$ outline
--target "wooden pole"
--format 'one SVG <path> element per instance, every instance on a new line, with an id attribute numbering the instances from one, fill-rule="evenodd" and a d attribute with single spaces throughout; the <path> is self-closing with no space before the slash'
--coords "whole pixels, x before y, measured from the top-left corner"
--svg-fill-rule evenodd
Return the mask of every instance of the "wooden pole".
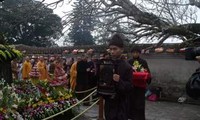
<path id="1" fill-rule="evenodd" d="M 103 112 L 104 114 L 104 106 L 103 101 L 103 97 L 99 97 L 100 101 L 99 99 L 99 114 L 98 118 L 99 116 L 98 120 L 104 120 L 103 117 L 104 119 L 103 115 L 104 116 Z"/>

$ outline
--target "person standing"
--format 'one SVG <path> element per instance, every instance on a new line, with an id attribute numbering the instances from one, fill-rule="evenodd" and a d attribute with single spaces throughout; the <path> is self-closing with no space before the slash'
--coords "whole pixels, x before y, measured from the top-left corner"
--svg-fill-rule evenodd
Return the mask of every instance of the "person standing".
<path id="1" fill-rule="evenodd" d="M 41 57 L 40 55 L 39 60 L 37 64 L 37 67 L 40 74 L 39 80 L 46 80 L 48 77 L 48 73 L 47 66 L 42 55 Z"/>
<path id="2" fill-rule="evenodd" d="M 124 39 L 122 35 L 117 33 L 113 35 L 109 43 L 109 47 L 111 59 L 115 65 L 114 70 L 115 71 L 113 75 L 112 76 L 113 80 L 112 84 L 114 85 L 115 91 L 116 94 L 111 96 L 104 97 L 105 103 L 104 107 L 105 115 L 106 120 L 128 120 L 128 98 L 130 94 L 130 90 L 132 89 L 132 83 L 131 83 L 133 76 L 132 77 L 132 72 L 133 72 L 131 67 L 127 62 L 122 59 L 120 59 L 124 49 L 124 45 L 123 43 Z"/>
<path id="3" fill-rule="evenodd" d="M 88 79 L 89 83 L 88 81 L 89 85 L 89 88 L 93 88 L 94 87 L 97 85 L 96 72 L 96 66 L 97 60 L 96 56 L 92 56 L 90 60 L 88 62 L 89 69 L 88 74 Z"/>
<path id="4" fill-rule="evenodd" d="M 78 91 L 84 91 L 88 89 L 89 88 L 88 85 L 88 71 L 89 71 L 88 67 L 88 63 L 87 61 L 88 57 L 85 55 L 83 55 L 81 60 L 77 63 L 77 73 L 76 82 L 76 86 L 75 90 Z M 77 97 L 79 100 L 82 99 L 88 95 L 88 93 L 79 93 L 81 94 L 77 94 Z M 86 105 L 90 105 L 87 103 L 83 104 Z"/>
<path id="5" fill-rule="evenodd" d="M 12 71 L 13 79 L 16 79 L 14 80 L 18 79 L 18 64 L 16 59 L 15 59 L 11 61 L 11 67 Z"/>
<path id="6" fill-rule="evenodd" d="M 30 78 L 29 72 L 30 74 L 32 67 L 31 61 L 30 63 L 30 58 L 27 56 L 25 59 L 24 64 L 23 62 L 22 73 L 22 78 L 25 80 Z"/>
<path id="7" fill-rule="evenodd" d="M 131 93 L 132 93 L 131 97 L 130 98 L 130 116 L 132 120 L 145 120 L 145 93 L 146 89 L 136 85 L 132 85 L 134 86 Z M 136 47 L 133 47 L 131 51 L 132 55 L 132 59 L 128 60 L 129 63 L 132 67 L 135 73 L 136 72 L 149 72 L 150 74 L 150 71 L 147 63 L 145 59 L 140 58 L 140 54 L 141 52 L 140 48 Z M 150 84 L 151 80 L 150 78 L 148 81 L 147 79 L 147 83 Z"/>
<path id="8" fill-rule="evenodd" d="M 22 80 L 22 72 L 23 64 L 22 60 L 19 60 L 18 63 L 18 79 L 21 80 Z"/>
<path id="9" fill-rule="evenodd" d="M 69 83 L 70 85 L 70 89 L 73 91 L 75 91 L 76 86 L 77 72 L 77 64 L 81 59 L 82 58 L 78 57 L 76 62 L 73 63 L 70 69 L 70 79 Z"/>
<path id="10" fill-rule="evenodd" d="M 56 86 L 60 86 L 61 85 L 62 86 L 66 86 L 67 88 L 68 81 L 67 77 L 67 73 L 64 71 L 62 61 L 61 59 L 57 59 L 56 61 L 55 59 L 55 66 L 54 73 L 53 77 L 54 77 L 52 81 L 51 82 L 52 84 L 56 84 L 54 83 L 58 84 L 60 85 L 55 85 Z"/>

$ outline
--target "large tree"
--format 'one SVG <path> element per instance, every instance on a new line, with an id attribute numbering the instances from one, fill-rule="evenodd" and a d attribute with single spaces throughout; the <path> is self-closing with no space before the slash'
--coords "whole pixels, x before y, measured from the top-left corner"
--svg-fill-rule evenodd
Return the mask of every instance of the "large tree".
<path id="1" fill-rule="evenodd" d="M 34 46 L 50 46 L 55 45 L 55 39 L 59 38 L 62 34 L 62 31 L 63 27 L 61 22 L 61 18 L 57 15 L 53 14 L 53 10 L 49 8 L 46 7 L 43 3 L 33 0 L 5 0 L 2 4 L 0 8 L 0 32 L 3 33 L 6 39 L 9 44 L 22 44 Z"/>
<path id="2" fill-rule="evenodd" d="M 71 25 L 69 30 L 70 30 L 69 34 L 68 34 L 70 39 L 69 39 L 71 43 L 73 43 L 75 45 L 92 45 L 94 44 L 94 40 L 92 34 L 91 36 L 91 32 L 93 29 L 93 17 L 91 15 L 91 8 L 89 12 L 87 8 L 88 7 L 87 3 L 83 0 L 76 0 L 74 3 L 72 12 L 70 14 L 70 23 L 66 25 Z"/>
<path id="3" fill-rule="evenodd" d="M 161 45 L 167 38 L 172 37 L 176 37 L 180 39 L 185 43 L 193 43 L 199 41 L 200 31 L 200 23 L 196 22 L 198 14 L 196 13 L 200 8 L 200 4 L 199 0 L 136 0 L 84 0 L 90 5 L 91 3 L 95 4 L 92 8 L 93 12 L 95 17 L 99 18 L 99 24 L 104 27 L 106 31 L 115 32 L 120 32 L 126 34 L 131 38 L 133 43 L 138 41 L 142 39 L 147 41 L 150 40 L 159 40 L 158 45 Z M 56 4 L 64 0 L 59 0 L 53 4 Z"/>

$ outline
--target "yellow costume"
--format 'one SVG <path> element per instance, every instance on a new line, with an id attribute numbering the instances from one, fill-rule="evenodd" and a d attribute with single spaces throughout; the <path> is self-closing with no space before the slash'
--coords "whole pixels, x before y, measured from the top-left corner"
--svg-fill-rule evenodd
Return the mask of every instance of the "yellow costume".
<path id="1" fill-rule="evenodd" d="M 39 80 L 46 80 L 48 78 L 48 74 L 45 62 L 38 61 L 40 62 L 37 63 L 37 67 L 40 74 Z"/>
<path id="2" fill-rule="evenodd" d="M 29 79 L 30 78 L 29 74 L 31 71 L 32 66 L 30 62 L 29 61 L 25 61 L 23 64 L 22 73 L 22 78 L 25 79 Z"/>
<path id="3" fill-rule="evenodd" d="M 74 92 L 76 85 L 77 71 L 77 62 L 76 62 L 72 64 L 70 71 L 70 87 Z"/>

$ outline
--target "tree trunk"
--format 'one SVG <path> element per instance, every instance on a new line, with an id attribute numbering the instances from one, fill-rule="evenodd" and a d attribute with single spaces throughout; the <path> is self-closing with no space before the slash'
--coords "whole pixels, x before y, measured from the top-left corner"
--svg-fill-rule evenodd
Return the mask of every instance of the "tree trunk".
<path id="1" fill-rule="evenodd" d="M 0 78 L 2 79 L 3 78 L 4 79 L 6 83 L 11 84 L 13 82 L 12 73 L 11 66 L 11 62 L 10 61 L 5 63 L 0 63 L 0 67 L 1 65 L 0 70 Z"/>

